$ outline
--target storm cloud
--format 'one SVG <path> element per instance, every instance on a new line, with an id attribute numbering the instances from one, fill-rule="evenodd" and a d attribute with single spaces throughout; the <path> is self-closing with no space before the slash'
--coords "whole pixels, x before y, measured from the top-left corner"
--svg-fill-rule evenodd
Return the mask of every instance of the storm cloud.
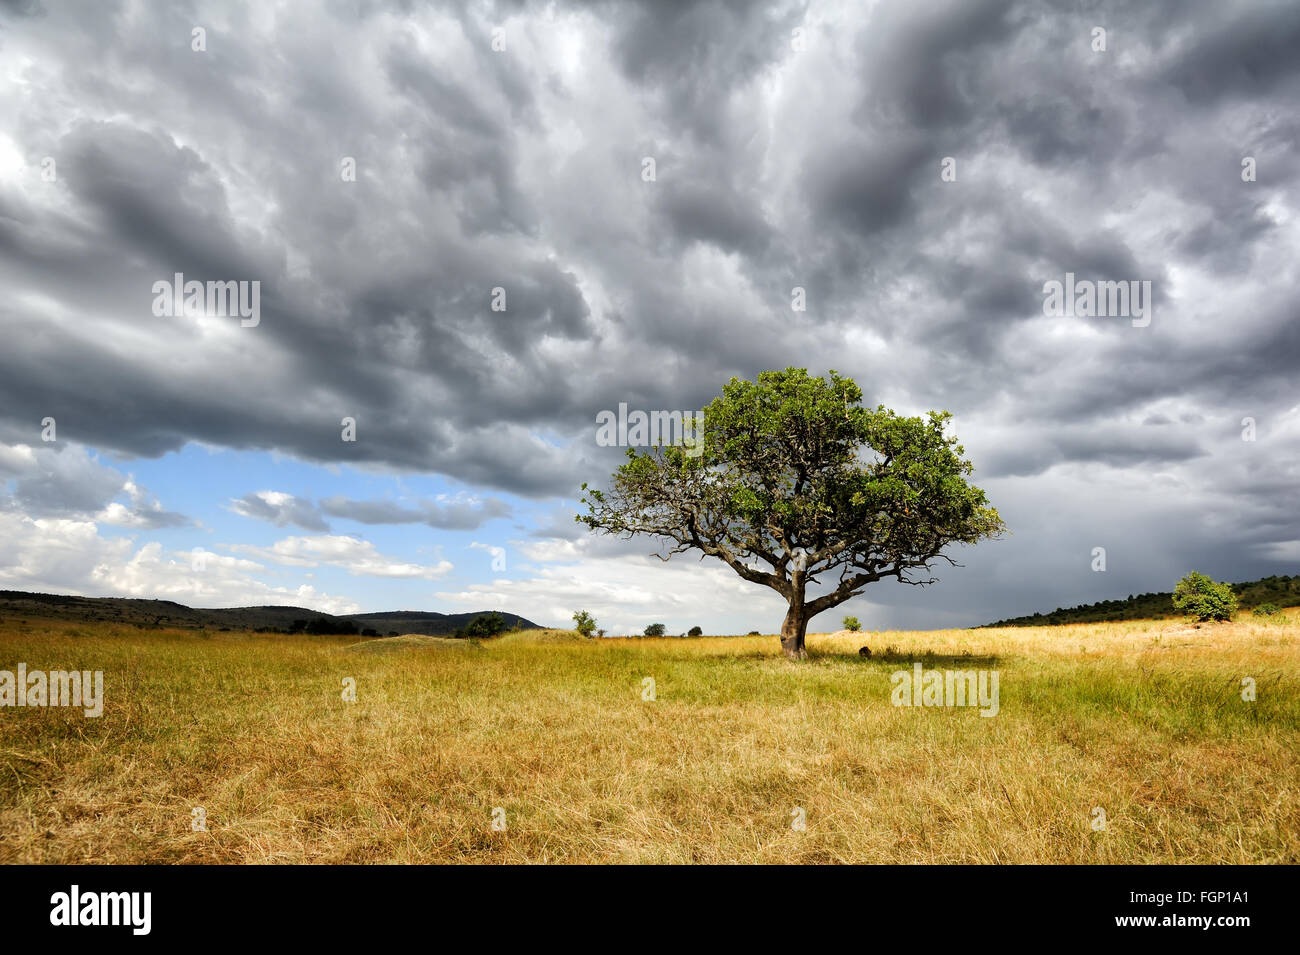
<path id="1" fill-rule="evenodd" d="M 327 493 L 312 501 L 246 487 L 231 507 L 272 524 L 326 533 L 332 520 L 467 529 L 513 512 L 496 494 L 528 498 L 552 515 L 526 538 L 573 539 L 551 510 L 619 462 L 594 440 L 596 413 L 607 408 L 701 408 L 729 378 L 792 365 L 851 375 L 876 402 L 910 413 L 944 407 L 1014 536 L 979 547 L 934 589 L 881 589 L 883 623 L 968 622 L 1156 588 L 1193 566 L 1229 578 L 1293 572 L 1300 549 L 1300 406 L 1294 381 L 1299 349 L 1300 13 L 1293 3 L 1048 2 L 472 4 L 21 3 L 0 5 L 0 443 L 36 447 L 47 416 L 68 439 L 124 460 L 161 457 L 195 443 L 391 473 L 445 475 L 473 491 L 463 501 L 365 501 Z M 1065 277 L 1153 283 L 1153 321 L 1044 315 L 1043 286 Z M 151 286 L 178 273 L 197 281 L 260 281 L 262 318 L 255 328 L 203 312 L 156 318 Z M 123 483 L 67 458 L 39 488 L 29 471 L 13 474 L 7 507 L 24 512 L 101 509 Z M 1113 555 L 1106 575 L 1088 570 L 1094 545 Z M 593 574 L 610 549 L 589 541 Z"/>

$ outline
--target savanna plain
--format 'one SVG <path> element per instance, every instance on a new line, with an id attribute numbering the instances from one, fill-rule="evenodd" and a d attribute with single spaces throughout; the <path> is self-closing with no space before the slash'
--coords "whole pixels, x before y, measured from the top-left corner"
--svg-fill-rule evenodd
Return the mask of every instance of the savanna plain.
<path id="1" fill-rule="evenodd" d="M 809 635 L 807 661 L 785 660 L 775 636 L 589 639 L 565 631 L 521 631 L 482 641 L 415 636 L 382 639 L 174 630 L 34 618 L 0 622 L 0 669 L 104 671 L 104 710 L 97 719 L 71 708 L 0 708 L 0 861 L 13 863 L 1300 863 L 1300 609 L 1271 618 L 1200 624 L 1169 620 L 1015 628 Z M 905 707 L 891 704 L 891 675 L 918 662 L 928 669 L 999 671 L 998 715 L 985 718 L 976 707 Z"/>

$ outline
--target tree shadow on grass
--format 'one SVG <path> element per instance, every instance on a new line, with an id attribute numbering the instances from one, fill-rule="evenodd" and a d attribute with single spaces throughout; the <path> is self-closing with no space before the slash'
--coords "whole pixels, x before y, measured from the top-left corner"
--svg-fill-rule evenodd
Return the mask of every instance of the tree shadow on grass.
<path id="1" fill-rule="evenodd" d="M 979 655 L 967 653 L 939 653 L 927 650 L 907 652 L 888 646 L 883 648 L 871 648 L 870 656 L 861 655 L 860 652 L 847 653 L 837 652 L 810 652 L 810 657 L 818 657 L 830 659 L 857 659 L 864 663 L 900 664 L 910 666 L 918 661 L 927 669 L 943 667 L 952 669 L 985 668 L 996 666 L 1002 661 L 998 655 Z"/>

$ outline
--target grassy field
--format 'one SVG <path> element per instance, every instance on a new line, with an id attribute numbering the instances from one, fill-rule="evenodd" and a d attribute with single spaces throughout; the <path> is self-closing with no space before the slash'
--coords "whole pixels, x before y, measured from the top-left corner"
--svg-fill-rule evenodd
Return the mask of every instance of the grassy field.
<path id="1" fill-rule="evenodd" d="M 0 623 L 0 668 L 104 670 L 105 708 L 99 719 L 65 708 L 0 708 L 0 861 L 36 863 L 505 862 L 1300 863 L 1300 611 L 1281 618 L 1202 626 L 1166 621 L 1031 628 L 810 636 L 806 663 L 783 660 L 775 637 L 587 641 L 559 632 L 513 634 L 480 644 L 421 636 L 385 640 L 161 631 L 32 619 Z M 928 668 L 998 670 L 1001 712 L 987 719 L 974 709 L 891 706 L 891 674 L 916 660 Z M 1242 677 L 1256 680 L 1258 700 L 1242 701 Z M 356 702 L 342 700 L 344 678 L 355 679 Z M 191 828 L 196 806 L 206 813 L 206 832 Z M 646 677 L 654 679 L 655 700 L 642 699 Z M 505 831 L 491 829 L 497 808 L 504 810 Z"/>

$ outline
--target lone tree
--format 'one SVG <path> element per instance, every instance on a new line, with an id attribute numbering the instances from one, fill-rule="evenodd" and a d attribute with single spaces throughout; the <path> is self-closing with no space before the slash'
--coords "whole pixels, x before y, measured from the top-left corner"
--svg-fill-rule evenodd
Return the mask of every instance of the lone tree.
<path id="1" fill-rule="evenodd" d="M 580 610 L 573 614 L 573 619 L 575 623 L 575 630 L 583 637 L 590 638 L 596 630 L 596 622 L 593 616 L 588 612 L 584 610 Z M 603 636 L 604 631 L 600 631 L 601 635 Z"/>
<path id="2" fill-rule="evenodd" d="M 759 373 L 757 383 L 733 378 L 704 410 L 703 433 L 689 436 L 686 443 L 640 451 L 631 448 L 606 492 L 582 486 L 587 513 L 576 518 L 594 531 L 626 536 L 651 535 L 672 546 L 661 559 L 692 550 L 723 561 L 745 580 L 772 588 L 789 602 L 779 639 L 787 657 L 806 658 L 805 633 L 811 617 L 859 595 L 868 584 L 890 577 L 915 586 L 935 582 L 929 573 L 935 561 L 956 562 L 941 552 L 949 545 L 999 536 L 1005 526 L 982 490 L 966 482 L 973 469 L 955 438 L 943 434 L 948 412 L 930 412 L 925 418 L 901 416 L 883 407 L 861 408 L 862 392 L 852 380 L 830 371 L 829 380 L 809 376 L 804 368 Z"/>
<path id="3" fill-rule="evenodd" d="M 1201 621 L 1230 621 L 1238 608 L 1238 599 L 1229 584 L 1216 582 L 1209 576 L 1193 571 L 1180 580 L 1176 586 L 1172 600 L 1174 607 L 1188 616 L 1195 616 Z"/>

